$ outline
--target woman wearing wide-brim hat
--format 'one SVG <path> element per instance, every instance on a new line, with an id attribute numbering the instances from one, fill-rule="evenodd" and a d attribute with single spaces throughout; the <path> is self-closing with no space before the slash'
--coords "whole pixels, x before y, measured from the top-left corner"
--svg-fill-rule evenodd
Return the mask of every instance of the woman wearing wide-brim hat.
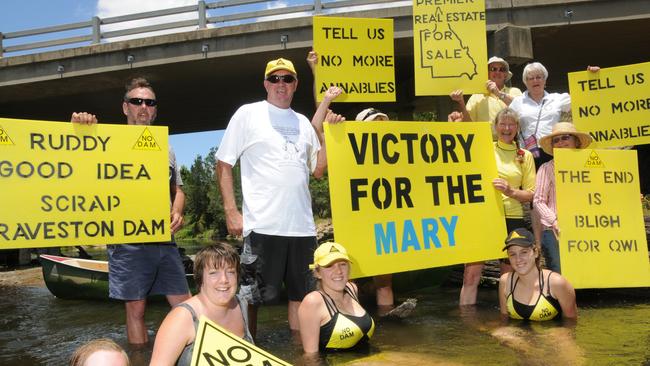
<path id="1" fill-rule="evenodd" d="M 558 240 L 559 230 L 557 219 L 557 213 L 554 168 L 554 159 L 542 164 L 537 173 L 536 182 L 536 189 L 533 200 L 533 205 L 540 218 L 543 229 L 541 242 L 542 246 L 542 251 L 546 264 L 547 268 L 559 273 L 561 268 L 560 263 Z M 540 140 L 540 145 L 545 152 L 552 156 L 555 148 L 563 148 L 582 149 L 586 148 L 591 144 L 592 140 L 591 136 L 585 133 L 578 131 L 572 123 L 566 122 L 558 122 L 553 127 L 551 133 Z"/>

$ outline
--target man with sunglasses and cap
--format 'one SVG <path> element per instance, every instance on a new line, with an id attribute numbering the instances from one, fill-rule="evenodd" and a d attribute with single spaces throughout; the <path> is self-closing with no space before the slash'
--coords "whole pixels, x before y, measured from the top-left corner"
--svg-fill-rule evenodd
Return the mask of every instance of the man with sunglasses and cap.
<path id="1" fill-rule="evenodd" d="M 509 106 L 513 99 L 517 96 L 522 95 L 521 89 L 513 87 L 508 87 L 504 84 L 511 79 L 512 75 L 509 69 L 509 65 L 504 59 L 494 56 L 488 60 L 488 73 L 489 79 L 486 83 L 486 89 L 487 93 L 481 94 L 472 94 L 466 105 L 462 90 L 456 90 L 450 94 L 451 99 L 458 103 L 462 116 L 462 121 L 489 121 L 491 124 L 499 111 Z M 493 140 L 496 140 L 496 134 L 493 127 Z"/>
<path id="2" fill-rule="evenodd" d="M 147 344 L 148 334 L 144 320 L 147 295 L 164 294 L 172 307 L 190 298 L 189 290 L 181 258 L 172 236 L 172 242 L 160 243 L 107 245 L 109 264 L 109 297 L 125 301 L 127 332 L 127 336 L 129 344 Z M 122 104 L 122 109 L 129 125 L 151 125 L 157 116 L 157 100 L 154 90 L 146 79 L 139 77 L 130 80 L 127 84 Z M 172 148 L 169 146 L 169 179 L 171 209 L 170 230 L 172 234 L 182 227 L 185 196 L 181 188 L 183 184 Z M 85 112 L 74 113 L 71 118 L 72 123 L 94 124 L 98 122 L 95 115 Z"/>
<path id="3" fill-rule="evenodd" d="M 309 267 L 316 244 L 316 231 L 313 218 L 309 188 L 310 175 L 321 178 L 325 164 L 318 164 L 324 158 L 319 137 L 307 118 L 291 109 L 292 99 L 298 85 L 297 73 L 292 62 L 284 58 L 268 61 L 264 74 L 263 84 L 267 94 L 266 100 L 241 106 L 231 118 L 216 155 L 217 162 L 216 166 L 228 230 L 231 235 L 244 236 L 241 259 L 245 272 L 239 294 L 248 300 L 251 332 L 255 337 L 258 305 L 278 303 L 283 281 L 287 290 L 289 327 L 293 330 L 299 331 L 298 308 L 305 295 L 312 290 L 313 282 Z M 240 159 L 243 202 L 241 213 L 238 209 L 233 189 L 233 166 Z"/>

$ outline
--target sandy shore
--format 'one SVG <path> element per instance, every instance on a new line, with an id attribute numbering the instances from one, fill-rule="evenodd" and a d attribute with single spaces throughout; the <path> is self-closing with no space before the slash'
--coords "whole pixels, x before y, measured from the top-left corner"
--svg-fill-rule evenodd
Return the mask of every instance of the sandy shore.
<path id="1" fill-rule="evenodd" d="M 5 286 L 17 286 L 40 287 L 45 287 L 45 285 L 42 274 L 42 270 L 40 266 L 36 266 L 38 267 L 21 268 L 14 270 L 6 270 L 0 271 L 0 287 Z"/>

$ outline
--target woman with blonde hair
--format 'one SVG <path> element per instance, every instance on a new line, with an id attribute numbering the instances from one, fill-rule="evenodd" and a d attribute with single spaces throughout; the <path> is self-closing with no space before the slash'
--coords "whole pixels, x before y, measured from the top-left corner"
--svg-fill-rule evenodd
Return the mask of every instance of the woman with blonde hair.
<path id="1" fill-rule="evenodd" d="M 123 348 L 112 340 L 107 338 L 102 338 L 93 340 L 76 349 L 71 358 L 70 362 L 70 366 L 129 366 L 130 362 L 128 357 Z"/>
<path id="2" fill-rule="evenodd" d="M 328 242 L 320 245 L 314 253 L 314 262 L 310 266 L 317 280 L 318 290 L 310 292 L 303 300 L 298 310 L 300 329 L 300 334 L 305 355 L 317 354 L 318 351 L 348 349 L 356 347 L 367 342 L 374 332 L 375 326 L 372 318 L 359 302 L 357 285 L 349 281 L 350 259 L 345 248 L 340 243 Z"/>

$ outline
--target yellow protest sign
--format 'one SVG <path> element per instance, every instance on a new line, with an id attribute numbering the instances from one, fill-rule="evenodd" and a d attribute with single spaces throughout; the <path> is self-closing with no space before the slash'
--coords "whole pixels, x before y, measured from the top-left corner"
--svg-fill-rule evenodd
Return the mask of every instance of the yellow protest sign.
<path id="1" fill-rule="evenodd" d="M 333 125 L 326 124 L 325 128 L 332 214 L 335 240 L 345 246 L 352 260 L 352 278 L 478 261 L 505 256 L 501 250 L 506 233 L 502 197 L 493 187 L 492 180 L 498 176 L 490 128 L 486 123 L 347 122 Z"/>
<path id="2" fill-rule="evenodd" d="M 322 101 L 322 96 L 331 85 L 339 86 L 344 91 L 335 101 L 340 102 L 394 102 L 396 98 L 395 75 L 394 70 L 393 19 L 346 18 L 332 17 L 313 17 L 313 29 L 314 49 L 318 54 L 318 63 L 316 70 L 315 83 L 318 101 Z"/>
<path id="3" fill-rule="evenodd" d="M 555 149 L 555 171 L 558 219 L 560 234 L 559 240 L 562 274 L 577 288 L 605 288 L 650 286 L 650 270 L 644 222 L 640 198 L 640 188 L 636 152 L 628 150 L 605 150 L 587 149 L 581 150 Z"/>
<path id="4" fill-rule="evenodd" d="M 243 366 L 255 365 L 264 366 L 291 366 L 290 364 L 278 358 L 235 335 L 203 316 L 201 316 L 194 345 L 191 364 L 193 366 L 216 366 L 214 365 Z"/>
<path id="5" fill-rule="evenodd" d="M 487 51 L 485 5 L 485 0 L 468 1 L 413 0 L 413 27 L 415 83 L 415 95 L 449 95 L 453 90 L 462 89 L 465 94 L 486 92 L 485 83 L 488 79 L 487 70 Z"/>
<path id="6" fill-rule="evenodd" d="M 594 147 L 614 147 L 630 145 L 650 144 L 650 62 L 643 63 L 602 69 L 597 73 L 586 71 L 569 73 L 568 75 L 572 106 L 573 121 L 579 130 L 590 134 L 594 140 Z"/>
<path id="7" fill-rule="evenodd" d="M 101 124 L 90 126 L 67 122 L 47 122 L 0 118 L 0 190 L 3 194 L 0 213 L 0 249 L 80 245 L 170 241 L 169 225 L 170 216 L 168 144 L 167 127 L 113 125 Z"/>

